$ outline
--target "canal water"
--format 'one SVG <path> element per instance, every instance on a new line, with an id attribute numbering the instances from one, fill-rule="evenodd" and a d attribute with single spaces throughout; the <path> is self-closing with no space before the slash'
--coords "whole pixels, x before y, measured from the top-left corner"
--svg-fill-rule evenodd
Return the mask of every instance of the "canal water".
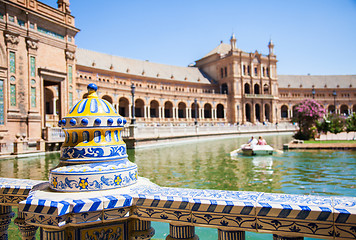
<path id="1" fill-rule="evenodd" d="M 238 137 L 229 137 L 195 141 L 184 141 L 180 143 L 132 150 L 128 150 L 129 159 L 138 165 L 139 176 L 145 177 L 160 186 L 186 188 L 212 189 L 267 192 L 275 193 L 323 195 L 339 195 L 356 197 L 356 151 L 290 151 L 277 153 L 272 156 L 260 157 L 248 157 L 244 156 L 230 157 L 229 153 L 246 142 L 251 136 L 242 136 Z M 0 177 L 26 178 L 40 180 L 48 180 L 48 170 L 56 166 L 59 161 L 59 154 L 46 154 L 48 155 L 28 158 L 0 160 Z M 276 149 L 282 150 L 283 144 L 289 142 L 293 137 L 289 134 L 281 134 L 279 135 L 263 135 L 267 142 Z M 217 239 L 217 230 L 209 228 L 196 228 L 196 232 L 200 238 L 206 240 Z M 169 231 L 168 223 L 152 223 L 156 231 L 155 239 L 165 239 Z M 272 234 L 259 234 L 247 232 L 246 239 L 272 239 Z M 12 239 L 16 239 L 16 226 L 11 226 L 10 230 L 13 237 Z"/>

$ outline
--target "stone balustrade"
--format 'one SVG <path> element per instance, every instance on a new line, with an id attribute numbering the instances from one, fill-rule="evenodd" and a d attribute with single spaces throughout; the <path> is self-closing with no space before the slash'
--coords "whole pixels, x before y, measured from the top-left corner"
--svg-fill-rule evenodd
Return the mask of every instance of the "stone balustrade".
<path id="1" fill-rule="evenodd" d="M 137 125 L 135 126 L 131 125 L 125 128 L 122 136 L 125 138 L 136 138 L 134 137 L 143 138 L 148 138 L 171 137 L 176 137 L 194 135 L 198 135 L 235 134 L 247 133 L 256 132 L 266 133 L 271 132 L 292 132 L 298 129 L 297 125 L 294 125 L 290 123 L 282 123 L 277 125 L 273 124 L 269 124 L 265 125 L 261 124 L 251 125 L 215 125 L 213 126 L 209 125 L 193 126 L 189 125 L 185 126 L 155 126 Z M 133 128 L 133 131 L 128 129 Z"/>
<path id="2" fill-rule="evenodd" d="M 154 184 L 144 178 L 140 178 L 136 184 L 117 190 L 96 191 L 87 193 L 61 193 L 50 191 L 48 182 L 23 179 L 0 178 L 1 239 L 6 239 L 8 226 L 13 216 L 11 206 L 17 206 L 19 210 L 18 216 L 15 220 L 24 239 L 33 239 L 37 226 L 42 228 L 42 239 L 79 239 L 79 236 L 94 236 L 96 231 L 104 236 L 123 236 L 123 239 L 150 239 L 154 234 L 154 230 L 151 226 L 150 221 L 170 222 L 170 232 L 166 239 L 199 239 L 194 230 L 196 226 L 208 227 L 218 229 L 218 239 L 245 239 L 245 231 L 273 234 L 273 239 L 302 239 L 308 237 L 327 239 L 356 239 L 356 197 L 298 195 L 237 191 L 186 189 L 161 187 Z"/>

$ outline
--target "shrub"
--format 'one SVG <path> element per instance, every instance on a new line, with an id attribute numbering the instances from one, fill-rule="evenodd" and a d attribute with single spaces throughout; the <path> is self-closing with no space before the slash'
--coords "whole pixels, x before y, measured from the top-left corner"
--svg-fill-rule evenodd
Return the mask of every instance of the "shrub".
<path id="1" fill-rule="evenodd" d="M 294 122 L 298 122 L 299 126 L 299 130 L 297 134 L 296 133 L 294 137 L 297 139 L 306 140 L 310 139 L 313 135 L 313 131 L 312 126 L 316 126 L 316 122 L 323 117 L 326 111 L 325 110 L 319 103 L 312 99 L 306 99 L 296 105 L 295 109 L 296 111 L 295 115 L 292 120 Z"/>
<path id="2" fill-rule="evenodd" d="M 322 120 L 316 124 L 317 128 L 319 132 L 323 132 L 325 133 L 330 132 L 336 134 L 341 132 L 344 131 L 345 127 L 345 121 L 346 123 L 345 117 L 335 114 L 329 114 L 322 119 L 324 120 Z"/>
<path id="3" fill-rule="evenodd" d="M 356 131 L 356 113 L 353 113 L 353 114 L 349 116 L 346 120 L 346 131 L 348 132 L 352 131 Z"/>

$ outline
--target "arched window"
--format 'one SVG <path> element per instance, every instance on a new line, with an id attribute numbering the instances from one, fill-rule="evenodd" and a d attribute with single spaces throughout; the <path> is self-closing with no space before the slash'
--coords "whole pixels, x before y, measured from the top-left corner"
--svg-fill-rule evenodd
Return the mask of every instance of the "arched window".
<path id="1" fill-rule="evenodd" d="M 269 86 L 266 84 L 264 84 L 263 89 L 264 94 L 269 94 Z"/>
<path id="2" fill-rule="evenodd" d="M 343 116 L 348 116 L 349 115 L 348 106 L 344 104 L 340 107 L 340 114 L 345 115 Z"/>
<path id="3" fill-rule="evenodd" d="M 155 118 L 159 117 L 159 104 L 156 100 L 152 100 L 150 103 L 150 116 L 151 118 Z"/>
<path id="4" fill-rule="evenodd" d="M 212 106 L 208 103 L 204 105 L 204 118 L 211 118 L 212 116 Z"/>
<path id="5" fill-rule="evenodd" d="M 110 96 L 106 95 L 105 95 L 101 98 L 107 101 L 112 104 L 113 102 L 112 98 Z"/>
<path id="6" fill-rule="evenodd" d="M 247 83 L 245 83 L 244 86 L 244 90 L 245 94 L 250 94 L 250 85 Z"/>
<path id="7" fill-rule="evenodd" d="M 331 113 L 335 113 L 335 106 L 333 105 L 329 105 L 328 108 L 328 112 Z"/>
<path id="8" fill-rule="evenodd" d="M 165 118 L 172 118 L 173 116 L 173 105 L 170 101 L 166 101 L 168 102 L 165 102 L 164 108 Z"/>
<path id="9" fill-rule="evenodd" d="M 137 99 L 135 102 L 135 117 L 145 117 L 144 114 L 144 101 L 141 99 Z"/>
<path id="10" fill-rule="evenodd" d="M 223 94 L 228 94 L 228 85 L 225 83 L 221 85 L 222 93 Z"/>
<path id="11" fill-rule="evenodd" d="M 178 118 L 185 118 L 186 116 L 186 104 L 184 102 L 180 102 L 178 105 Z"/>
<path id="12" fill-rule="evenodd" d="M 259 84 L 255 84 L 254 87 L 254 94 L 260 94 L 260 88 Z"/>
<path id="13" fill-rule="evenodd" d="M 281 108 L 281 118 L 288 118 L 288 107 L 285 105 L 284 104 Z"/>
<path id="14" fill-rule="evenodd" d="M 127 98 L 121 97 L 119 100 L 119 115 L 120 115 L 124 117 L 132 117 L 130 116 L 129 115 L 129 100 Z"/>
<path id="15" fill-rule="evenodd" d="M 217 107 L 217 118 L 224 118 L 224 106 L 222 104 L 218 104 Z"/>

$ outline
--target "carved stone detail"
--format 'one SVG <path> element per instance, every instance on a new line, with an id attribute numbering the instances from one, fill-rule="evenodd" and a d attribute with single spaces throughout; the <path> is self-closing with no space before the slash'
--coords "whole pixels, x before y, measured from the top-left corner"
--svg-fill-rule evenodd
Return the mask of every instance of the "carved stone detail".
<path id="1" fill-rule="evenodd" d="M 66 58 L 69 60 L 74 60 L 75 56 L 75 52 L 70 51 L 66 50 L 65 55 L 66 53 Z"/>
<path id="2" fill-rule="evenodd" d="M 19 35 L 14 33 L 8 32 L 9 31 L 5 32 L 4 33 L 5 41 L 8 47 L 12 48 L 16 48 L 19 42 Z"/>
<path id="3" fill-rule="evenodd" d="M 37 50 L 38 48 L 38 40 L 33 39 L 31 38 L 27 38 L 26 41 L 27 48 L 30 49 Z"/>
<path id="4" fill-rule="evenodd" d="M 241 240 L 245 240 L 245 231 L 238 231 L 224 230 L 218 229 L 218 240 L 226 240 L 230 239 Z"/>
<path id="5" fill-rule="evenodd" d="M 133 232 L 132 230 L 130 239 L 133 240 L 149 240 L 153 237 L 155 233 L 155 229 L 151 227 L 151 222 L 149 221 L 134 220 L 133 225 Z"/>
<path id="6" fill-rule="evenodd" d="M 33 226 L 26 223 L 24 218 L 21 218 L 17 217 L 14 222 L 18 227 L 22 236 L 22 240 L 34 240 L 36 239 L 35 235 L 38 228 L 37 226 Z"/>
<path id="7" fill-rule="evenodd" d="M 3 240 L 7 240 L 8 238 L 8 234 L 7 230 L 11 222 L 11 218 L 15 215 L 14 214 L 12 211 L 11 207 L 5 206 L 0 206 L 0 239 Z"/>
<path id="8" fill-rule="evenodd" d="M 166 238 L 166 240 L 176 240 L 180 239 L 191 240 L 199 240 L 199 238 L 195 233 L 195 227 L 193 226 L 185 225 L 187 226 L 176 225 L 170 224 L 170 233 Z"/>

